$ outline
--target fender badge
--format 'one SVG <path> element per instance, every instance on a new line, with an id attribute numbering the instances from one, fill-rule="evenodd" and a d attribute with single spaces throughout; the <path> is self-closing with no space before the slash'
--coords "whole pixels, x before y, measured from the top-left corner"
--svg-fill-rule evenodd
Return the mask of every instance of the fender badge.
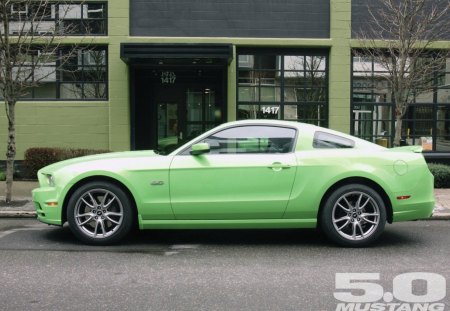
<path id="1" fill-rule="evenodd" d="M 157 186 L 164 185 L 164 181 L 160 181 L 156 180 L 157 181 L 152 181 L 151 184 L 153 186 Z"/>

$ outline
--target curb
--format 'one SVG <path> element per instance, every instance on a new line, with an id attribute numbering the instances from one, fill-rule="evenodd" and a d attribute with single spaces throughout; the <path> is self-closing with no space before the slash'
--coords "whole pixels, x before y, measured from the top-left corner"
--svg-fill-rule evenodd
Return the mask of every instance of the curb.
<path id="1" fill-rule="evenodd" d="M 450 213 L 442 213 L 437 215 L 433 215 L 429 218 L 425 219 L 422 220 L 450 220 Z"/>
<path id="2" fill-rule="evenodd" d="M 0 218 L 35 218 L 37 217 L 37 213 L 33 211 L 19 211 L 13 210 L 15 211 L 0 211 Z"/>

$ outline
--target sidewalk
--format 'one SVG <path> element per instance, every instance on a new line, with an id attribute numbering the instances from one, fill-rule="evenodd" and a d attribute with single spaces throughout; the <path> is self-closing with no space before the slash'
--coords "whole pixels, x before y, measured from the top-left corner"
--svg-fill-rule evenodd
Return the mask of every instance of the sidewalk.
<path id="1" fill-rule="evenodd" d="M 448 189 L 435 189 L 435 207 L 433 211 L 433 218 L 442 219 L 450 219 L 450 189 L 446 188 Z"/>
<path id="2" fill-rule="evenodd" d="M 22 181 L 18 182 L 15 182 L 13 186 L 13 195 L 14 201 L 10 206 L 5 206 L 4 202 L 5 182 L 0 182 L 0 218 L 5 217 L 36 217 L 36 215 L 33 202 L 31 200 L 31 190 L 38 187 L 38 182 L 33 182 Z M 433 214 L 432 219 L 443 219 L 450 220 L 450 189 L 435 189 L 435 196 L 436 202 Z"/>
<path id="3" fill-rule="evenodd" d="M 39 187 L 38 182 L 29 181 L 22 181 L 14 182 L 13 187 L 13 202 L 9 206 L 5 206 L 4 199 L 5 201 L 5 183 L 3 180 L 0 184 L 0 218 L 9 217 L 9 218 L 18 217 L 31 217 L 35 218 L 36 216 L 34 205 L 31 199 L 31 190 L 35 188 Z"/>

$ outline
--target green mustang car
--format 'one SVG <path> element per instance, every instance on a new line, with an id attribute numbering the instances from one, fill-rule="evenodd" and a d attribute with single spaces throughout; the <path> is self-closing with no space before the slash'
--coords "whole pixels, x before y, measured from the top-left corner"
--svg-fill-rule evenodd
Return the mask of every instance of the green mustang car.
<path id="1" fill-rule="evenodd" d="M 376 241 L 387 223 L 430 217 L 434 206 L 433 177 L 427 166 L 419 146 L 412 146 L 388 149 L 343 133 L 303 123 L 268 120 L 248 120 L 223 124 L 201 135 L 167 155 L 160 155 L 152 151 L 135 151 L 104 154 L 67 160 L 42 168 L 38 173 L 40 187 L 32 191 L 39 220 L 47 224 L 62 225 L 67 221 L 75 236 L 86 243 L 101 245 L 116 243 L 126 236 L 134 226 L 144 229 L 281 228 L 321 228 L 330 239 L 343 246 L 364 246 Z"/>

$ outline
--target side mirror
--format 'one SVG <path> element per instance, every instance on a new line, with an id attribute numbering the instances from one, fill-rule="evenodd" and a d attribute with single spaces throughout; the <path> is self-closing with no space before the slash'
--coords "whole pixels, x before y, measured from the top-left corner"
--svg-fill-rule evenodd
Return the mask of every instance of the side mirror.
<path id="1" fill-rule="evenodd" d="M 190 155 L 199 155 L 210 152 L 210 145 L 207 143 L 198 143 L 193 145 L 192 145 L 190 153 L 192 154 Z"/>

